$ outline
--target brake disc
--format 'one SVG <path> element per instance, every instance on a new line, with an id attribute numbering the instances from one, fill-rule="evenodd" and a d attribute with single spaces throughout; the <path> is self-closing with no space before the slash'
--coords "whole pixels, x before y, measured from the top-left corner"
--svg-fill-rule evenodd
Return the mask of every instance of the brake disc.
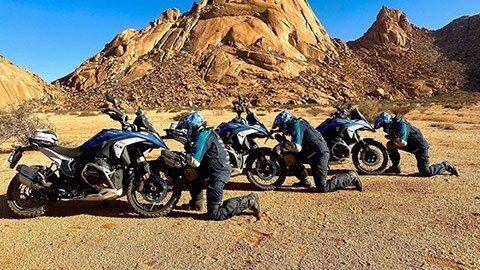
<path id="1" fill-rule="evenodd" d="M 140 193 L 145 200 L 150 203 L 158 203 L 162 201 L 166 197 L 168 189 L 168 186 L 166 180 L 159 176 L 154 175 L 147 181 L 146 182 L 143 189 Z"/>
<path id="2" fill-rule="evenodd" d="M 379 164 L 380 162 L 379 155 L 378 151 L 372 150 L 374 149 L 368 149 L 370 150 L 363 151 L 361 156 L 361 160 L 367 165 L 370 166 L 374 166 Z"/>
<path id="3" fill-rule="evenodd" d="M 274 161 L 270 160 L 257 160 L 256 165 L 256 171 L 259 178 L 265 181 L 268 181 L 274 178 L 277 174 L 278 170 L 277 165 Z"/>

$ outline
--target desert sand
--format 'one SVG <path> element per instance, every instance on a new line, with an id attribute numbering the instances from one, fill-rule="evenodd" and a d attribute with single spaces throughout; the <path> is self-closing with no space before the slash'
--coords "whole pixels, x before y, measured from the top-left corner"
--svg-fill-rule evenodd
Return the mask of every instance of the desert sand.
<path id="1" fill-rule="evenodd" d="M 412 111 L 406 117 L 424 132 L 431 145 L 431 161 L 435 163 L 447 159 L 459 166 L 461 177 L 443 175 L 430 178 L 417 177 L 414 156 L 403 153 L 403 174 L 396 176 L 362 176 L 365 189 L 363 193 L 347 190 L 322 195 L 313 190 L 297 189 L 289 187 L 296 179 L 288 177 L 284 188 L 270 192 L 258 192 L 264 213 L 258 223 L 252 215 L 242 215 L 223 222 L 206 221 L 204 212 L 192 212 L 175 209 L 166 217 L 151 219 L 140 218 L 134 214 L 124 199 L 106 205 L 101 202 L 71 202 L 57 203 L 45 217 L 21 220 L 16 219 L 7 211 L 5 194 L 14 170 L 0 168 L 0 269 L 9 269 L 264 269 L 480 269 L 480 148 L 478 136 L 480 129 L 480 106 L 473 106 L 456 110 L 437 107 Z M 80 144 L 102 128 L 119 127 L 105 115 L 86 116 L 48 113 L 43 115 L 49 118 L 54 124 L 63 144 L 72 146 Z M 244 176 L 235 176 L 227 187 L 225 199 L 255 191 Z M 179 114 L 150 111 L 148 115 L 159 130 L 168 127 L 172 117 Z M 222 110 L 205 110 L 204 115 L 212 126 L 233 117 L 233 113 Z M 314 117 L 304 109 L 292 109 L 293 114 L 304 117 L 316 126 L 328 115 L 326 111 Z M 27 164 L 48 164 L 40 155 L 28 154 L 20 162 Z M 277 112 L 257 111 L 261 119 L 270 125 Z M 352 164 L 332 167 L 332 173 L 353 168 Z M 372 136 L 385 143 L 382 133 L 364 133 L 365 138 Z M 180 204 L 189 200 L 188 192 L 183 192 Z M 8 157 L 4 150 L 0 155 L 1 161 Z M 168 141 L 168 145 L 178 149 L 179 145 Z M 150 157 L 155 157 L 159 152 L 152 152 Z M 8 149 L 8 145 L 2 145 L 3 150 Z"/>

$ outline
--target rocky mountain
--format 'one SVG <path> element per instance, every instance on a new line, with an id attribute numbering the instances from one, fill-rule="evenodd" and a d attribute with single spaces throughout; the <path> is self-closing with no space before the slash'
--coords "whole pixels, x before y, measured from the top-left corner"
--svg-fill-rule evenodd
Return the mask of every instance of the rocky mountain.
<path id="1" fill-rule="evenodd" d="M 428 96 L 459 90 L 465 85 L 465 67 L 456 61 L 452 61 L 447 57 L 442 49 L 435 44 L 436 40 L 433 32 L 426 29 L 421 29 L 410 23 L 405 13 L 398 10 L 393 10 L 384 6 L 379 13 L 376 20 L 369 30 L 359 39 L 348 43 L 349 49 L 373 70 L 373 74 L 378 78 L 378 85 L 385 89 L 387 94 L 395 98 L 400 98 Z"/>
<path id="2" fill-rule="evenodd" d="M 223 90 L 225 85 L 239 85 L 254 82 L 258 79 L 295 78 L 302 72 L 310 70 L 310 62 L 327 62 L 337 57 L 337 53 L 332 41 L 305 0 L 240 0 L 236 1 L 218 0 L 203 0 L 198 4 L 194 4 L 191 10 L 183 15 L 176 9 L 166 11 L 156 20 L 140 31 L 129 29 L 117 35 L 102 51 L 86 61 L 76 70 L 57 82 L 63 85 L 74 88 L 73 92 L 77 93 L 99 88 L 114 90 L 119 87 L 138 88 L 147 87 L 149 92 L 158 96 L 156 103 L 181 102 L 185 104 L 195 102 L 203 104 L 202 95 L 206 89 L 205 100 L 212 101 L 212 97 L 230 95 Z M 169 87 L 175 89 L 174 93 L 187 96 L 172 97 Z M 160 81 L 169 86 L 157 85 L 152 81 Z M 171 68 L 176 71 L 170 78 Z M 178 84 L 187 86 L 178 89 Z M 195 92 L 191 97 L 186 92 Z"/>
<path id="3" fill-rule="evenodd" d="M 480 90 L 480 51 L 478 48 L 478 43 L 480 40 L 480 15 L 476 15 L 474 16 L 465 16 L 455 20 L 446 26 L 432 33 L 435 39 L 435 45 L 442 49 L 442 51 L 449 59 L 463 64 L 466 68 L 466 72 L 467 88 L 473 90 Z"/>
<path id="4" fill-rule="evenodd" d="M 0 106 L 17 103 L 26 100 L 41 97 L 52 88 L 37 75 L 30 72 L 14 64 L 4 57 L 0 55 Z"/>
<path id="5" fill-rule="evenodd" d="M 187 105 L 208 106 L 224 106 L 229 104 L 237 90 L 241 90 L 254 105 L 282 104 L 323 103 L 344 97 L 353 99 L 406 98 L 436 95 L 466 88 L 478 90 L 477 51 L 474 46 L 478 36 L 478 17 L 462 18 L 436 32 L 416 27 L 410 23 L 405 13 L 384 7 L 380 11 L 374 23 L 360 39 L 346 43 L 338 39 L 331 39 L 313 12 L 306 0 L 203 0 L 198 4 L 194 4 L 189 12 L 182 14 L 176 9 L 167 10 L 142 30 L 128 29 L 119 34 L 100 52 L 86 61 L 77 70 L 55 82 L 65 88 L 71 104 L 63 104 L 62 108 L 81 107 L 98 107 L 105 91 L 113 92 L 128 106 L 154 107 Z"/>

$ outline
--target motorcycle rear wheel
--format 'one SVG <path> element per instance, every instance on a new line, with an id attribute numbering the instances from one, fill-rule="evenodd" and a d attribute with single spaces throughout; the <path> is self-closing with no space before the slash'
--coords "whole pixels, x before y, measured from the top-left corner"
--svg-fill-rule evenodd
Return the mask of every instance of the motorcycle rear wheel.
<path id="1" fill-rule="evenodd" d="M 354 165 L 359 172 L 363 174 L 370 175 L 375 175 L 382 174 L 386 170 L 388 163 L 389 158 L 387 150 L 385 146 L 381 143 L 375 140 L 372 139 L 364 141 L 367 146 L 363 146 L 359 143 L 355 144 L 352 150 L 352 160 Z"/>
<path id="2" fill-rule="evenodd" d="M 270 153 L 260 152 L 262 153 L 253 154 L 248 156 L 246 163 L 247 178 L 250 183 L 260 190 L 264 190 L 266 191 L 273 190 L 281 186 L 285 182 L 286 176 L 286 165 L 281 157 L 271 152 Z M 261 178 L 260 174 L 264 174 Z M 272 172 L 275 175 L 271 175 Z"/>
<path id="3" fill-rule="evenodd" d="M 48 199 L 48 194 L 47 190 L 32 189 L 21 183 L 20 183 L 15 176 L 11 181 L 8 187 L 7 192 L 7 205 L 12 214 L 19 218 L 33 218 L 43 216 L 46 212 L 48 206 L 52 205 L 54 201 Z"/>
<path id="4" fill-rule="evenodd" d="M 139 192 L 139 184 L 134 181 L 131 181 L 128 186 L 127 195 L 127 200 L 134 210 L 137 213 L 141 216 L 151 218 L 164 216 L 171 212 L 171 211 L 179 201 L 181 194 L 181 189 L 178 178 L 174 175 L 162 173 L 162 176 L 153 176 L 156 178 L 145 181 L 143 190 Z M 147 182 L 151 181 L 151 183 Z"/>

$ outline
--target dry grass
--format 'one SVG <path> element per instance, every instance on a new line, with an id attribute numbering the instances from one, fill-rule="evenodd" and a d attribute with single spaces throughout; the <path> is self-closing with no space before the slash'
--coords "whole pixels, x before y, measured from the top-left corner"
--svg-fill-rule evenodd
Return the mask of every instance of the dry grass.
<path id="1" fill-rule="evenodd" d="M 435 122 L 448 122 L 449 120 L 445 117 L 431 116 L 433 117 L 427 117 L 424 119 L 430 121 Z"/>
<path id="2" fill-rule="evenodd" d="M 403 117 L 402 118 L 412 111 L 417 106 L 414 104 L 407 104 L 405 105 L 400 105 L 395 107 L 391 110 L 393 114 L 399 117 Z"/>
<path id="3" fill-rule="evenodd" d="M 433 123 L 429 126 L 445 130 L 457 130 L 457 128 L 454 124 L 448 123 Z"/>
<path id="4" fill-rule="evenodd" d="M 456 110 L 458 110 L 462 109 L 465 105 L 466 104 L 458 103 L 449 103 L 445 105 L 444 104 L 444 108 Z"/>
<path id="5" fill-rule="evenodd" d="M 32 103 L 26 102 L 16 106 L 12 106 L 0 109 L 0 144 L 12 138 L 17 143 L 24 145 L 28 144 L 28 139 L 36 129 L 53 129 L 53 124 L 46 118 L 37 117 L 34 113 L 35 105 Z"/>
<path id="6" fill-rule="evenodd" d="M 184 117 L 190 113 L 189 111 L 185 111 L 181 112 L 171 118 L 174 121 L 179 121 Z"/>
<path id="7" fill-rule="evenodd" d="M 316 116 L 324 112 L 324 109 L 320 107 L 313 107 L 306 110 L 306 111 L 309 115 L 314 116 Z"/>
<path id="8" fill-rule="evenodd" d="M 124 199 L 113 202 L 113 207 L 106 207 L 97 202 L 59 202 L 52 207 L 50 214 L 41 218 L 18 221 L 7 214 L 7 207 L 0 207 L 0 213 L 2 236 L 0 262 L 4 269 L 11 268 L 33 269 L 40 268 L 97 268 L 107 265 L 112 268 L 175 268 L 181 265 L 185 268 L 228 268 L 234 265 L 238 268 L 294 268 L 311 269 L 319 265 L 332 269 L 341 269 L 348 265 L 353 269 L 368 267 L 378 269 L 436 268 L 424 256 L 448 257 L 451 261 L 462 263 L 458 268 L 479 269 L 480 250 L 474 248 L 478 241 L 471 233 L 478 235 L 478 201 L 480 172 L 478 170 L 480 146 L 475 144 L 480 126 L 480 107 L 461 109 L 475 125 L 459 125 L 456 111 L 437 106 L 428 111 L 449 121 L 437 123 L 457 125 L 458 130 L 447 130 L 429 127 L 434 122 L 426 120 L 416 110 L 407 117 L 418 116 L 421 120 L 413 124 L 421 129 L 432 147 L 430 152 L 432 164 L 447 159 L 460 166 L 461 174 L 459 178 L 444 175 L 426 179 L 418 177 L 415 157 L 402 153 L 402 168 L 405 172 L 400 176 L 361 176 L 365 189 L 363 193 L 347 190 L 321 195 L 312 190 L 300 190 L 288 187 L 298 180 L 288 176 L 283 190 L 258 193 L 265 213 L 259 222 L 249 215 L 237 216 L 229 220 L 218 222 L 203 221 L 206 213 L 174 210 L 170 216 L 152 219 L 141 219 L 134 215 Z M 61 138 L 72 140 L 74 145 L 79 145 L 103 128 L 118 127 L 118 123 L 103 115 L 90 118 L 53 113 L 49 119 L 56 124 Z M 245 195 L 253 190 L 245 176 L 235 176 L 225 191 L 225 199 Z M 178 113 L 153 114 L 147 111 L 154 126 L 163 134 L 163 129 L 168 127 L 170 118 Z M 222 115 L 205 109 L 204 114 L 210 125 L 216 125 L 231 118 L 234 113 L 224 110 Z M 15 174 L 14 170 L 0 170 L 0 189 L 4 204 L 8 181 Z M 97 239 L 112 239 L 107 256 L 91 256 L 84 261 L 85 254 L 105 254 L 105 245 Z M 322 119 L 310 116 L 306 108 L 297 114 L 315 125 Z M 22 160 L 26 164 L 45 164 L 31 153 Z M 349 163 L 339 166 L 332 166 L 333 172 L 353 169 L 353 164 Z M 385 143 L 383 132 L 364 134 Z M 175 256 L 155 251 L 170 249 L 175 238 Z M 170 140 L 166 142 L 171 149 L 182 150 L 181 146 Z M 190 195 L 184 191 L 179 204 L 188 202 Z M 271 123 L 276 113 L 271 113 L 261 119 Z M 306 205 L 313 205 L 311 211 L 297 211 Z M 160 151 L 154 150 L 148 159 L 156 159 Z M 192 241 L 205 248 L 191 250 Z M 307 252 L 301 252 L 305 246 L 319 246 Z M 29 256 L 18 256 L 19 249 L 29 252 Z M 59 251 L 69 261 L 58 260 Z M 277 252 L 274 257 L 264 256 L 273 250 Z M 60 233 L 43 233 L 53 228 Z M 461 224 L 452 222 L 462 216 Z M 390 248 L 394 239 L 395 243 L 394 253 Z M 235 256 L 231 256 L 231 249 L 238 251 Z M 7 154 L 2 154 L 0 158 L 5 159 Z M 84 245 L 69 245 L 86 242 Z M 35 261 L 30 258 L 44 258 Z M 441 115 L 446 110 L 449 115 Z M 225 245 L 233 248 L 225 250 Z M 139 242 L 143 245 L 130 245 Z"/>
<path id="9" fill-rule="evenodd" d="M 94 111 L 82 111 L 76 115 L 79 117 L 87 117 L 94 116 L 98 115 L 98 112 Z"/>
<path id="10" fill-rule="evenodd" d="M 369 122 L 374 122 L 377 116 L 383 111 L 389 111 L 389 104 L 386 102 L 374 101 L 376 102 L 370 101 L 366 101 L 357 104 L 357 107 Z"/>

